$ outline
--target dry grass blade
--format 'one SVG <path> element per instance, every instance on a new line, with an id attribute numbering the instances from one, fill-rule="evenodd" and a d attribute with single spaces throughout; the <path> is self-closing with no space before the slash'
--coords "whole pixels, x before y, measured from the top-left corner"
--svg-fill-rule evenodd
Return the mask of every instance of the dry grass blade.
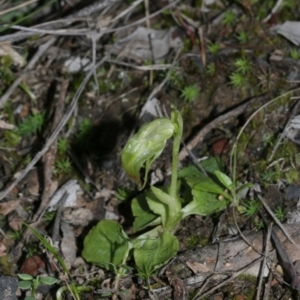
<path id="1" fill-rule="evenodd" d="M 0 12 L 0 16 L 11 12 L 17 10 L 33 3 L 38 2 L 38 0 L 30 0 L 28 1 L 23 3 L 11 8 L 5 10 Z"/>

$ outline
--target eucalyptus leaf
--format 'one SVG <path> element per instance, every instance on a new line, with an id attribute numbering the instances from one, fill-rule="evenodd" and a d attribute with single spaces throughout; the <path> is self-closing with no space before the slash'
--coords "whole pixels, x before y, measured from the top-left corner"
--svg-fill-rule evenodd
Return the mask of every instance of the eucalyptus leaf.
<path id="1" fill-rule="evenodd" d="M 170 233 L 165 231 L 155 239 L 148 239 L 143 243 L 142 247 L 134 249 L 134 257 L 137 268 L 139 275 L 145 279 L 147 279 L 159 268 L 175 256 L 177 252 L 179 247 L 179 243 L 176 237 Z"/>
<path id="2" fill-rule="evenodd" d="M 102 220 L 92 229 L 90 231 L 84 240 L 84 248 L 82 254 L 85 260 L 91 263 L 104 266 L 105 268 L 110 269 L 113 267 L 109 264 L 116 266 L 122 263 L 124 257 L 128 251 L 130 245 L 129 241 L 120 224 L 115 221 L 109 220 Z"/>

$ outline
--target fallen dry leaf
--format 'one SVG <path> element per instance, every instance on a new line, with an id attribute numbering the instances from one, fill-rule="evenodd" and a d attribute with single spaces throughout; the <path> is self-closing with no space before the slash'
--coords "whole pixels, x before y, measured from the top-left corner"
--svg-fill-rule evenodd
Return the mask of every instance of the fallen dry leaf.
<path id="1" fill-rule="evenodd" d="M 73 230 L 69 224 L 65 222 L 61 221 L 61 228 L 63 235 L 62 241 L 61 244 L 61 250 L 63 254 L 64 258 L 64 262 L 65 262 L 68 268 L 70 268 L 74 262 L 76 258 L 76 254 L 77 248 L 74 234 Z"/>
<path id="2" fill-rule="evenodd" d="M 152 59 L 156 60 L 154 61 L 161 60 L 169 53 L 171 48 L 175 48 L 177 50 L 183 48 L 183 43 L 179 36 L 178 38 L 175 33 L 177 29 L 176 27 L 160 30 L 150 29 L 143 27 L 138 27 L 135 31 L 128 35 L 122 38 L 118 37 L 114 45 L 106 47 L 108 51 L 118 56 L 136 60 L 145 60 Z"/>
<path id="3" fill-rule="evenodd" d="M 63 220 L 68 223 L 77 226 L 84 226 L 88 225 L 91 220 L 93 220 L 93 214 L 90 209 L 82 207 L 77 207 L 79 208 L 66 208 L 63 213 Z"/>
<path id="4" fill-rule="evenodd" d="M 8 123 L 2 120 L 0 120 L 0 129 L 13 130 L 16 128 L 15 125 Z"/>
<path id="5" fill-rule="evenodd" d="M 45 263 L 40 256 L 36 255 L 33 255 L 33 256 L 26 258 L 21 267 L 20 272 L 23 273 L 28 274 L 34 277 L 35 277 L 40 274 L 39 268 L 45 270 L 46 266 L 45 267 Z"/>
<path id="6" fill-rule="evenodd" d="M 203 273 L 210 272 L 213 270 L 211 270 L 205 265 L 197 262 L 193 262 L 187 261 L 186 264 L 195 274 L 199 273 Z"/>
<path id="7" fill-rule="evenodd" d="M 20 201 L 18 200 L 13 200 L 15 201 L 4 202 L 0 203 L 0 214 L 4 216 L 5 216 L 16 209 L 16 208 L 20 203 Z"/>

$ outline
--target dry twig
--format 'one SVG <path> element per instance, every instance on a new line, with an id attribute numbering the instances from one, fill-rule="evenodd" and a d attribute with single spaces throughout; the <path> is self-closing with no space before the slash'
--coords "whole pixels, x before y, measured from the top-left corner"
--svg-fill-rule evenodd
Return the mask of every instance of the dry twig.
<path id="1" fill-rule="evenodd" d="M 246 111 L 247 108 L 252 104 L 256 102 L 265 100 L 269 97 L 265 95 L 261 96 L 259 96 L 255 97 L 243 104 L 242 104 L 226 113 L 221 115 L 203 127 L 191 141 L 187 143 L 186 147 L 185 147 L 180 151 L 179 158 L 180 162 L 188 156 L 188 151 L 186 150 L 192 150 L 198 144 L 202 142 L 207 134 L 213 129 L 225 122 L 234 117 L 236 117 Z"/>

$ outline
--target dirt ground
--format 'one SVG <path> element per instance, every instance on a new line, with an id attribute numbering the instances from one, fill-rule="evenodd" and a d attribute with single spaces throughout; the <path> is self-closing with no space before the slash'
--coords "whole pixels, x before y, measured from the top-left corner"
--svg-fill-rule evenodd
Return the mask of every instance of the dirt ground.
<path id="1" fill-rule="evenodd" d="M 296 0 L 185 1 L 113 0 L 87 1 L 1 1 L 0 68 L 0 200 L 0 271 L 0 299 L 97 299 L 298 299 L 300 286 L 296 264 L 300 258 L 298 229 L 300 188 L 299 119 L 300 42 L 297 34 L 300 5 Z M 221 172 L 233 181 L 234 191 L 219 182 L 222 192 L 216 195 L 221 202 L 223 193 L 233 198 L 221 209 L 212 209 L 207 213 L 190 214 L 178 223 L 173 231 L 179 244 L 175 256 L 162 263 L 146 281 L 140 273 L 133 256 L 113 270 L 102 264 L 93 264 L 82 255 L 88 233 L 101 220 L 115 220 L 129 238 L 136 238 L 132 202 L 143 193 L 122 167 L 122 151 L 126 144 L 143 125 L 163 116 L 169 118 L 174 110 L 179 111 L 184 122 L 179 155 L 179 170 L 192 166 L 203 167 L 209 174 L 210 161 L 217 161 Z M 152 185 L 165 189 L 172 184 L 172 143 L 168 141 L 162 153 L 151 165 L 145 191 Z M 187 184 L 177 191 L 185 202 Z M 281 223 L 287 229 L 279 231 Z M 141 178 L 146 171 L 142 167 Z"/>

